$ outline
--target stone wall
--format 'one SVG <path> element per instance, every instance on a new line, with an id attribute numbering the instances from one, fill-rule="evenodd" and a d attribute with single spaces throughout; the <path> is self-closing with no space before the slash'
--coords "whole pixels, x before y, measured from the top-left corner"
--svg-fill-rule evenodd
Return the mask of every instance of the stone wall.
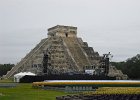
<path id="1" fill-rule="evenodd" d="M 64 26 L 58 25 L 54 27 L 48 29 L 48 37 L 54 36 L 67 37 L 76 37 L 77 33 L 77 27 L 68 26 Z"/>

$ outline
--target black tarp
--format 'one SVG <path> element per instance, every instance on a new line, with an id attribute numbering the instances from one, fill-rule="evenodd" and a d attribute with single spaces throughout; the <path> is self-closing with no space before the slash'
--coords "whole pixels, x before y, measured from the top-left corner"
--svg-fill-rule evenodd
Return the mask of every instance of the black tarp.
<path id="1" fill-rule="evenodd" d="M 67 74 L 61 74 L 59 75 L 48 75 L 34 76 L 29 76 L 27 75 L 21 78 L 20 81 L 22 83 L 26 83 L 37 82 L 47 80 L 115 80 L 115 77 L 103 76 L 94 75 L 82 74 L 75 74 L 71 75 Z"/>

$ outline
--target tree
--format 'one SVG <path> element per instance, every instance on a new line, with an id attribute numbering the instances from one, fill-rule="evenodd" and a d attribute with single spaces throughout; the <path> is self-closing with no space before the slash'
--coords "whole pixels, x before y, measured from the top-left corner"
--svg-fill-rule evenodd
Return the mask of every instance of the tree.
<path id="1" fill-rule="evenodd" d="M 137 54 L 137 55 L 133 57 L 126 60 L 127 61 L 119 62 L 112 62 L 112 65 L 116 66 L 118 70 L 119 69 L 122 70 L 123 73 L 128 75 L 129 78 L 134 79 L 140 79 L 140 54 Z"/>
<path id="2" fill-rule="evenodd" d="M 7 72 L 7 71 L 11 70 L 11 68 L 15 65 L 13 64 L 0 64 L 0 76 L 2 76 L 6 74 Z"/>

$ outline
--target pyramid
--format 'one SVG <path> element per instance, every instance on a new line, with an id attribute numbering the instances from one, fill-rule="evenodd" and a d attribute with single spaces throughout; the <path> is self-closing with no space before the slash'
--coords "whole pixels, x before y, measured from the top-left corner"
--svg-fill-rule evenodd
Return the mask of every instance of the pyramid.
<path id="1" fill-rule="evenodd" d="M 105 71 L 111 76 L 123 77 L 124 76 L 121 71 L 116 71 L 118 70 L 112 67 L 108 69 L 108 68 L 103 67 L 101 66 L 105 63 L 100 62 L 102 61 L 102 58 L 97 51 L 96 53 L 93 48 L 88 46 L 88 43 L 83 41 L 82 38 L 77 37 L 77 27 L 69 26 L 58 25 L 48 29 L 48 38 L 46 38 L 42 39 L 40 43 L 36 45 L 36 47 L 29 52 L 23 59 L 9 71 L 7 73 L 4 77 L 4 78 L 8 78 L 13 77 L 16 73 L 23 72 L 30 72 L 34 73 L 38 75 L 41 75 L 45 73 L 49 74 L 54 74 L 73 73 L 84 73 L 85 71 L 85 69 L 97 69 L 97 72 L 99 68 L 100 69 L 103 71 Z M 47 60 L 45 60 L 46 54 L 47 56 Z M 109 70 L 110 69 L 111 72 L 108 72 Z M 126 79 L 126 74 L 125 77 Z"/>
<path id="2" fill-rule="evenodd" d="M 51 73 L 58 73 L 77 72 L 83 72 L 85 67 L 86 66 L 90 66 L 98 64 L 100 60 L 99 61 L 100 57 L 98 53 L 99 52 L 95 52 L 92 47 L 89 47 L 87 42 L 83 42 L 82 38 L 77 37 L 77 27 L 69 26 L 58 25 L 48 29 L 48 38 L 42 39 L 40 43 L 36 45 L 36 47 L 30 51 L 27 55 L 5 75 L 5 79 L 6 78 L 12 77 L 14 74 L 21 72 L 23 72 L 27 71 L 35 73 L 35 74 L 39 74 L 43 73 L 44 66 L 43 68 L 43 62 L 44 52 L 49 52 L 50 55 L 49 56 L 50 60 L 48 62 L 52 65 L 47 69 L 50 69 Z"/>

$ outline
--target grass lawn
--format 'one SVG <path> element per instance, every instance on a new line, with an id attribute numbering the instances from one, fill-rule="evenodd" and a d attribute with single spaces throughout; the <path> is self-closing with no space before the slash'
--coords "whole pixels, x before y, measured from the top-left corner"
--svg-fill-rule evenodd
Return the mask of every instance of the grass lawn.
<path id="1" fill-rule="evenodd" d="M 11 79 L 2 79 L 4 80 L 0 80 L 0 83 L 13 83 L 13 80 Z"/>
<path id="2" fill-rule="evenodd" d="M 55 100 L 56 96 L 66 95 L 69 94 L 64 92 L 58 91 L 46 90 L 40 89 L 36 89 L 32 88 L 32 84 L 23 84 L 19 83 L 17 87 L 11 88 L 0 88 L 0 100 Z"/>

